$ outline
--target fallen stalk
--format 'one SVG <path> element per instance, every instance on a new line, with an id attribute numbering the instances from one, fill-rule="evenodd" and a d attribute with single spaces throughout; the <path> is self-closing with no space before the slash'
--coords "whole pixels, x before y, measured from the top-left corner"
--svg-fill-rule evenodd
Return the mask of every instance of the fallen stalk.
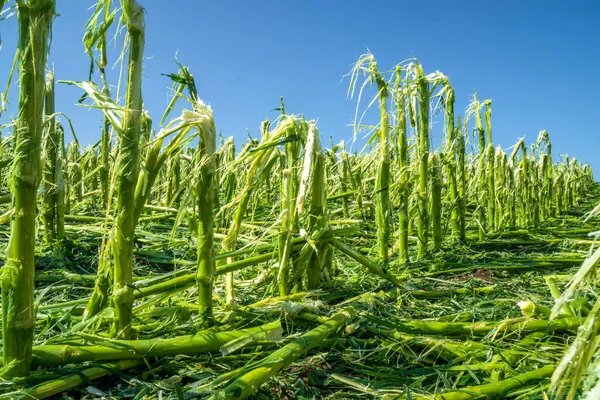
<path id="1" fill-rule="evenodd" d="M 120 361 L 94 366 L 64 377 L 37 385 L 31 388 L 22 391 L 18 394 L 25 399 L 43 399 L 61 393 L 77 386 L 113 373 L 133 368 L 141 364 L 141 360 L 122 360 Z M 0 396 L 0 399 L 10 397 Z"/>
<path id="2" fill-rule="evenodd" d="M 404 288 L 404 286 L 397 277 L 389 273 L 386 269 L 382 268 L 375 263 L 353 249 L 335 237 L 331 242 L 333 246 L 364 266 L 372 272 L 381 277 L 389 281 L 395 285 L 400 288 Z"/>
<path id="3" fill-rule="evenodd" d="M 135 360 L 147 357 L 154 357 L 171 356 L 183 354 L 192 354 L 218 351 L 220 347 L 235 339 L 260 333 L 266 333 L 281 329 L 281 324 L 279 320 L 261 326 L 234 331 L 217 332 L 208 330 L 194 334 L 165 339 L 123 340 L 100 339 L 106 345 L 42 345 L 33 347 L 32 367 L 69 364 L 87 362 L 97 362 L 109 360 Z"/>
<path id="4" fill-rule="evenodd" d="M 242 399 L 251 395 L 263 384 L 270 378 L 289 365 L 312 348 L 317 346 L 325 339 L 336 331 L 346 320 L 347 316 L 343 313 L 337 313 L 326 322 L 314 329 L 304 334 L 297 339 L 259 361 L 255 364 L 243 369 L 241 373 L 231 383 L 211 397 L 212 400 L 225 399 Z"/>
<path id="5" fill-rule="evenodd" d="M 496 334 L 500 332 L 511 333 L 528 333 L 540 331 L 551 332 L 561 330 L 576 331 L 586 318 L 563 318 L 550 321 L 546 320 L 536 320 L 532 319 L 492 322 L 449 322 L 427 321 L 388 322 L 367 314 L 365 318 L 387 328 L 402 332 L 414 334 L 432 335 L 457 336 L 474 336 L 478 337 L 485 336 L 493 332 Z"/>

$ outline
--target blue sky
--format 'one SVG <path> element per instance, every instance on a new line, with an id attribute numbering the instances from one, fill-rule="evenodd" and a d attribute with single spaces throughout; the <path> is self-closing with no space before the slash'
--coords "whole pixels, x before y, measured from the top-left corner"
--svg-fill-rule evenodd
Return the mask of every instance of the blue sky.
<path id="1" fill-rule="evenodd" d="M 514 0 L 495 1 L 363 1 L 345 0 L 264 1 L 140 0 L 146 11 L 147 27 L 143 94 L 146 107 L 157 124 L 168 101 L 170 81 L 160 74 L 175 72 L 174 55 L 184 64 L 189 66 L 197 81 L 200 96 L 213 106 L 218 130 L 225 136 L 235 136 L 239 142 L 246 137 L 246 129 L 258 137 L 260 121 L 277 115 L 269 110 L 279 106 L 279 95 L 284 97 L 288 113 L 304 113 L 308 119 L 318 119 L 320 131 L 328 146 L 330 135 L 335 141 L 351 139 L 356 102 L 346 98 L 348 78 L 343 78 L 357 58 L 368 49 L 374 54 L 381 69 L 385 70 L 408 58 L 417 57 L 427 72 L 440 71 L 449 77 L 456 93 L 457 112 L 463 113 L 475 90 L 480 99 L 493 99 L 493 140 L 506 149 L 524 135 L 530 144 L 542 129 L 548 130 L 552 138 L 554 155 L 566 154 L 591 164 L 595 171 L 600 171 L 599 107 L 597 98 L 600 88 L 600 1 Z M 89 64 L 81 41 L 84 23 L 91 14 L 92 1 L 58 0 L 50 59 L 58 79 L 85 80 Z M 99 141 L 102 117 L 99 112 L 74 106 L 81 94 L 77 88 L 58 85 L 57 90 L 57 109 L 72 117 L 78 137 L 87 144 Z M 16 43 L 16 21 L 14 17 L 0 22 L 3 46 L 0 50 L 0 87 L 4 88 Z M 12 88 L 10 113 L 16 114 L 16 85 Z M 118 68 L 108 72 L 113 79 L 118 76 Z"/>

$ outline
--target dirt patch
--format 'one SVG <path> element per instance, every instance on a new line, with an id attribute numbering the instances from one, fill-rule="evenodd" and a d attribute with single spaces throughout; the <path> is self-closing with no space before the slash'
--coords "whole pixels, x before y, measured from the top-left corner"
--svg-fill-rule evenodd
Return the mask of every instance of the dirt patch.
<path id="1" fill-rule="evenodd" d="M 456 277 L 455 280 L 463 282 L 468 280 L 471 279 L 478 279 L 484 282 L 491 282 L 493 277 L 493 273 L 491 270 L 485 269 L 479 269 L 474 272 L 470 274 L 467 274 Z"/>

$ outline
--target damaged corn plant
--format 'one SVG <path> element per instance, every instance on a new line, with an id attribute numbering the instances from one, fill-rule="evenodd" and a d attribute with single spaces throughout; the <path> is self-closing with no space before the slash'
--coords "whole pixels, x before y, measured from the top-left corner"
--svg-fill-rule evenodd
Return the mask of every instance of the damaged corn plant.
<path id="1" fill-rule="evenodd" d="M 170 100 L 161 116 L 145 111 L 142 83 L 146 29 L 144 2 L 99 0 L 84 25 L 83 51 L 90 57 L 89 80 L 77 81 L 56 75 L 46 63 L 57 9 L 54 0 L 19 0 L 0 4 L 18 20 L 18 51 L 7 88 L 18 92 L 18 111 L 0 127 L 0 217 L 2 338 L 0 376 L 0 399 L 56 398 L 213 399 L 271 398 L 376 399 L 596 399 L 600 396 L 599 299 L 595 269 L 599 261 L 600 189 L 589 166 L 552 151 L 551 134 L 544 130 L 505 149 L 493 142 L 492 101 L 474 97 L 462 116 L 455 107 L 456 94 L 448 77 L 414 59 L 383 67 L 370 52 L 358 58 L 348 75 L 348 97 L 356 106 L 354 129 L 339 143 L 323 139 L 316 117 L 290 112 L 283 99 L 274 99 L 276 110 L 268 121 L 249 121 L 253 133 L 245 142 L 219 136 L 219 124 L 195 80 L 193 69 L 178 62 L 161 78 L 171 87 Z M 56 109 L 55 99 L 68 84 L 80 92 L 79 102 L 104 121 L 91 145 L 82 146 L 67 115 Z M 107 43 L 112 37 L 122 48 L 113 70 L 109 66 Z M 442 140 L 434 140 L 433 127 L 441 128 Z"/>

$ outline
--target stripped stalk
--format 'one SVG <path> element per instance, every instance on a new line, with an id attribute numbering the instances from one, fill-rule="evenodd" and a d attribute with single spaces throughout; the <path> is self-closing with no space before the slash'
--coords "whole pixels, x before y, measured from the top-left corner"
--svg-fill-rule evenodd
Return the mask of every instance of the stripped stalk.
<path id="1" fill-rule="evenodd" d="M 246 178 L 246 182 L 240 194 L 235 200 L 237 203 L 237 207 L 226 237 L 223 242 L 222 247 L 225 252 L 234 251 L 237 247 L 237 241 L 245 213 L 246 213 L 251 196 L 254 190 L 257 186 L 262 172 L 269 161 L 274 150 L 274 144 L 284 136 L 289 129 L 293 129 L 294 118 L 290 117 L 281 117 L 283 118 L 276 127 L 275 130 L 268 135 L 264 135 L 264 139 L 258 147 L 254 148 L 252 153 L 249 153 L 246 157 L 253 156 Z M 234 305 L 233 284 L 233 279 L 231 279 L 231 286 L 227 286 L 226 299 L 227 307 L 231 309 Z M 232 169 L 236 168 L 240 162 L 246 162 L 245 158 L 239 157 L 236 163 L 232 163 L 228 168 Z M 217 265 L 219 266 L 227 262 L 232 262 L 232 260 L 224 260 Z M 263 124 L 263 128 L 268 129 L 268 124 Z"/>
<path id="2" fill-rule="evenodd" d="M 314 329 L 304 334 L 295 340 L 276 351 L 254 365 L 245 366 L 245 372 L 239 376 L 223 389 L 210 398 L 213 400 L 228 399 L 242 399 L 251 395 L 264 383 L 271 377 L 289 365 L 312 348 L 319 345 L 323 340 L 337 331 L 347 318 L 346 314 L 342 313 L 337 313 L 325 322 Z"/>
<path id="3" fill-rule="evenodd" d="M 109 177 L 110 165 L 109 165 L 111 146 L 110 121 L 106 116 L 104 119 L 102 132 L 101 145 L 101 158 L 100 181 L 102 193 L 102 205 L 106 211 L 109 203 Z M 105 85 L 104 90 L 108 97 L 110 93 L 107 85 Z"/>
<path id="4" fill-rule="evenodd" d="M 417 84 L 419 105 L 418 144 L 419 170 L 419 181 L 417 201 L 418 211 L 418 253 L 417 255 L 420 259 L 426 255 L 429 235 L 429 229 L 430 223 L 428 209 L 428 172 L 429 150 L 429 103 L 431 95 L 427 78 L 424 73 L 421 65 L 415 65 Z"/>
<path id="5" fill-rule="evenodd" d="M 319 151 L 315 156 L 313 169 L 312 194 L 310 212 L 310 219 L 309 228 L 313 231 L 327 226 L 326 216 L 324 212 L 325 204 L 325 166 L 324 155 Z M 313 254 L 309 262 L 307 270 L 307 285 L 309 290 L 320 288 L 321 276 L 321 272 L 327 259 L 326 255 L 331 252 L 331 248 L 329 244 L 324 244 L 319 247 L 319 252 Z"/>
<path id="6" fill-rule="evenodd" d="M 33 302 L 34 294 L 34 260 L 36 233 L 36 201 L 37 191 L 41 178 L 41 154 L 43 111 L 45 89 L 44 80 L 44 73 L 49 46 L 51 23 L 55 13 L 55 0 L 21 0 L 17 2 L 19 34 L 18 38 L 20 89 L 19 98 L 19 108 L 14 139 L 14 158 L 10 181 L 10 187 L 14 201 L 14 210 L 10 238 L 7 248 L 5 263 L 0 274 L 2 305 L 2 326 L 4 377 L 28 376 L 30 371 L 34 323 L 36 314 Z"/>
<path id="7" fill-rule="evenodd" d="M 544 194 L 543 198 L 546 200 L 545 205 L 545 215 L 551 217 L 556 217 L 556 208 L 554 204 L 553 170 L 552 151 L 552 147 L 549 135 L 547 131 L 543 130 L 539 133 L 537 142 L 539 147 L 542 141 L 546 143 L 546 164 L 542 166 L 544 185 Z"/>
<path id="8" fill-rule="evenodd" d="M 457 161 L 458 195 L 458 200 L 457 205 L 459 225 L 459 238 L 462 243 L 466 242 L 466 185 L 467 187 L 466 179 L 465 140 L 462 131 L 460 116 L 458 119 L 457 136 Z"/>
<path id="9" fill-rule="evenodd" d="M 59 242 L 64 239 L 65 229 L 65 222 L 66 204 L 65 204 L 67 189 L 63 171 L 63 164 L 65 159 L 64 130 L 58 123 L 57 126 L 58 152 L 56 162 L 56 213 L 55 217 L 56 225 L 56 238 Z"/>
<path id="10" fill-rule="evenodd" d="M 388 126 L 389 122 L 388 119 L 387 100 L 389 95 L 387 83 L 379 71 L 376 60 L 372 54 L 367 54 L 360 57 L 351 72 L 351 79 L 349 87 L 349 94 L 353 96 L 359 74 L 361 71 L 368 76 L 369 79 L 377 85 L 377 95 L 379 102 L 379 110 L 380 118 L 376 137 L 378 142 L 379 156 L 374 194 L 376 207 L 375 214 L 377 229 L 379 256 L 382 262 L 387 263 L 389 256 L 390 219 L 391 219 L 389 190 L 390 182 L 390 162 L 388 138 L 389 132 Z"/>
<path id="11" fill-rule="evenodd" d="M 142 75 L 142 60 L 144 47 L 145 25 L 143 8 L 134 0 L 122 0 L 121 3 L 129 37 L 129 69 L 126 96 L 126 109 L 123 121 L 123 130 L 119 142 L 120 147 L 119 156 L 116 163 L 117 199 L 117 215 L 113 247 L 114 261 L 114 280 L 112 297 L 115 307 L 116 320 L 115 335 L 119 338 L 128 339 L 131 335 L 132 304 L 133 300 L 132 285 L 132 267 L 134 224 L 135 188 L 139 175 L 140 135 L 142 126 L 142 97 L 141 93 Z"/>
<path id="12" fill-rule="evenodd" d="M 390 217 L 391 219 L 389 190 L 390 182 L 390 166 L 388 136 L 388 113 L 387 108 L 388 88 L 387 84 L 379 72 L 373 59 L 373 75 L 378 88 L 380 119 L 379 134 L 379 148 L 380 154 L 375 191 L 377 195 L 376 200 L 376 218 L 378 230 L 379 248 L 379 256 L 385 264 L 388 260 L 388 254 L 390 230 Z"/>
<path id="13" fill-rule="evenodd" d="M 279 237 L 279 271 L 277 279 L 278 281 L 279 295 L 284 296 L 288 294 L 288 284 L 291 243 L 292 221 L 292 205 L 291 192 L 292 170 L 284 165 L 290 156 L 287 154 L 281 157 L 282 164 L 281 190 L 280 192 L 281 200 L 281 223 Z"/>
<path id="14" fill-rule="evenodd" d="M 486 142 L 485 131 L 481 117 L 481 105 L 475 92 L 474 99 L 470 107 L 471 111 L 475 114 L 476 128 L 477 132 L 479 156 L 478 160 L 477 173 L 479 177 L 478 195 L 476 195 L 478 214 L 479 236 L 480 241 L 484 240 L 484 238 L 487 228 L 486 211 L 484 205 L 489 196 L 488 195 L 486 175 Z"/>
<path id="15" fill-rule="evenodd" d="M 515 166 L 515 159 L 520 149 L 522 154 L 519 166 L 517 168 L 515 175 L 515 197 L 516 195 L 520 206 L 519 209 L 519 221 L 523 227 L 529 226 L 529 216 L 528 207 L 530 204 L 529 182 L 528 172 L 527 149 L 524 142 L 524 139 L 520 139 L 518 143 L 516 144 L 510 157 L 510 164 Z"/>
<path id="16" fill-rule="evenodd" d="M 291 260 L 291 241 L 293 232 L 298 229 L 298 216 L 293 206 L 297 198 L 298 188 L 297 175 L 295 171 L 295 163 L 299 156 L 300 150 L 300 142 L 301 132 L 306 124 L 303 120 L 302 122 L 295 122 L 286 134 L 284 149 L 284 154 L 281 158 L 282 163 L 281 192 L 281 220 L 280 231 L 278 239 L 279 245 L 279 268 L 277 280 L 280 297 L 289 293 L 289 275 Z M 282 116 L 285 111 L 283 101 L 281 98 L 281 106 Z"/>
<path id="17" fill-rule="evenodd" d="M 431 169 L 431 184 L 432 188 L 431 203 L 432 228 L 434 247 L 436 251 L 440 249 L 442 241 L 442 189 L 443 183 L 441 170 L 438 155 L 431 153 L 430 155 Z"/>
<path id="18" fill-rule="evenodd" d="M 497 201 L 496 202 L 495 214 L 496 228 L 499 229 L 505 224 L 506 220 L 505 208 L 506 204 L 506 194 L 507 190 L 506 185 L 506 155 L 499 145 L 495 151 L 495 163 L 496 167 L 494 173 L 495 173 L 496 197 Z"/>
<path id="19" fill-rule="evenodd" d="M 399 182 L 400 186 L 399 197 L 399 261 L 404 264 L 409 260 L 408 247 L 408 230 L 409 208 L 409 195 L 410 195 L 408 171 L 409 166 L 407 133 L 405 104 L 406 100 L 405 90 L 401 86 L 401 68 L 397 65 L 396 70 L 395 90 L 396 96 L 396 110 L 398 147 L 398 158 L 400 174 Z"/>
<path id="20" fill-rule="evenodd" d="M 44 152 L 46 157 L 44 168 L 44 175 L 43 182 L 44 186 L 43 207 L 44 237 L 46 243 L 53 243 L 57 238 L 56 224 L 57 192 L 57 166 L 59 139 L 60 132 L 58 132 L 54 115 L 55 110 L 54 99 L 54 75 L 51 71 L 46 74 L 45 91 L 45 113 L 48 120 L 48 128 L 45 140 Z"/>
<path id="21" fill-rule="evenodd" d="M 496 209 L 495 178 L 495 152 L 492 140 L 492 132 L 491 115 L 492 111 L 491 104 L 491 100 L 484 100 L 485 109 L 484 116 L 486 129 L 487 141 L 486 157 L 487 165 L 486 177 L 487 181 L 487 222 L 489 229 L 494 230 L 496 226 L 495 218 L 496 214 L 495 207 Z"/>
<path id="22" fill-rule="evenodd" d="M 214 177 L 216 168 L 214 155 L 216 146 L 216 129 L 210 108 L 204 107 L 205 113 L 211 116 L 198 125 L 200 139 L 196 153 L 196 162 L 200 170 L 196 188 L 198 232 L 197 239 L 197 273 L 196 278 L 198 289 L 198 303 L 200 315 L 209 323 L 212 319 L 212 297 L 213 281 L 216 270 L 214 247 L 214 234 L 213 230 L 214 222 L 213 206 L 214 198 L 213 194 Z M 200 102 L 194 87 L 192 98 L 195 103 Z M 200 107 L 204 104 L 198 104 L 194 111 L 200 113 Z"/>
<path id="23" fill-rule="evenodd" d="M 325 159 L 321 147 L 318 130 L 314 121 L 309 121 L 308 133 L 304 161 L 296 208 L 299 218 L 303 216 L 304 205 L 310 181 L 311 200 L 308 218 L 308 232 L 300 231 L 301 235 L 308 241 L 312 252 L 304 268 L 307 274 L 307 285 L 309 290 L 320 288 L 321 281 L 321 272 L 325 264 L 326 256 L 331 250 L 329 243 L 313 243 L 321 233 L 329 230 L 325 209 L 326 205 L 326 194 Z"/>
<path id="24" fill-rule="evenodd" d="M 345 146 L 343 140 L 341 144 L 342 150 L 340 161 L 341 174 L 340 181 L 340 187 L 342 193 L 348 193 L 349 169 L 348 157 L 345 150 Z M 349 218 L 348 201 L 348 197 L 344 196 L 342 199 L 343 218 Z"/>
<path id="25" fill-rule="evenodd" d="M 446 82 L 445 100 L 444 104 L 445 108 L 446 144 L 445 158 L 448 180 L 448 190 L 451 207 L 450 220 L 453 240 L 460 240 L 459 204 L 458 187 L 456 169 L 456 155 L 457 151 L 456 134 L 454 109 L 455 97 L 453 88 Z"/>
<path id="26" fill-rule="evenodd" d="M 67 146 L 68 174 L 70 185 L 69 201 L 69 205 L 72 206 L 82 201 L 83 197 L 83 177 L 81 169 L 81 156 L 79 152 L 79 148 L 75 142 L 70 142 Z"/>
<path id="27" fill-rule="evenodd" d="M 88 383 L 93 380 L 116 372 L 132 368 L 141 364 L 140 360 L 123 360 L 114 362 L 90 367 L 52 381 L 42 383 L 33 387 L 25 389 L 23 393 L 26 396 L 23 398 L 39 399 L 43 399 L 54 395 L 59 394 L 84 383 Z"/>

